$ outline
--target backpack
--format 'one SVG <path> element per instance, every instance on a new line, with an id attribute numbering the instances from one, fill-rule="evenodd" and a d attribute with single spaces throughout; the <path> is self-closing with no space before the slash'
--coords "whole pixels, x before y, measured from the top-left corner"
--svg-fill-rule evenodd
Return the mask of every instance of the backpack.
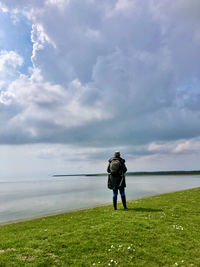
<path id="1" fill-rule="evenodd" d="M 115 158 L 114 160 L 113 158 L 110 164 L 110 170 L 111 174 L 119 174 L 121 170 L 121 163 L 119 159 Z"/>

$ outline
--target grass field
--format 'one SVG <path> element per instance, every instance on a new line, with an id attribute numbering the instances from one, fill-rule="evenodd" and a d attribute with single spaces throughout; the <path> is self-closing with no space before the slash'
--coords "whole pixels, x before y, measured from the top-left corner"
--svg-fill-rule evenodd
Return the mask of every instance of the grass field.
<path id="1" fill-rule="evenodd" d="M 123 210 L 121 204 L 118 205 L 118 210 L 114 212 L 111 205 L 62 214 L 3 226 L 0 227 L 0 266 L 115 266 L 143 266 L 147 267 L 164 266 L 200 266 L 200 188 L 183 191 L 167 194 L 159 195 L 128 202 L 128 210 Z"/>

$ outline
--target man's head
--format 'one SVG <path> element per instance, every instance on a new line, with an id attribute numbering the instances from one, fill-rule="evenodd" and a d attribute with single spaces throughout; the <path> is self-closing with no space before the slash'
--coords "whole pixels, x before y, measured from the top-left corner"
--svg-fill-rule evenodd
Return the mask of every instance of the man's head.
<path id="1" fill-rule="evenodd" d="M 120 152 L 119 151 L 115 151 L 114 153 L 114 157 L 120 157 Z"/>

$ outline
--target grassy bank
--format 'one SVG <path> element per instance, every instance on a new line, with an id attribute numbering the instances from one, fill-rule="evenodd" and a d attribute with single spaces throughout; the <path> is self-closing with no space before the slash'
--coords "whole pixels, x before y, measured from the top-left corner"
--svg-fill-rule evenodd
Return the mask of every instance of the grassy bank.
<path id="1" fill-rule="evenodd" d="M 128 202 L 129 209 L 124 211 L 120 203 L 118 211 L 113 211 L 111 205 L 53 216 L 4 226 L 0 226 L 0 266 L 115 266 L 200 266 L 200 233 L 199 229 L 200 221 L 200 188 L 156 196 Z"/>

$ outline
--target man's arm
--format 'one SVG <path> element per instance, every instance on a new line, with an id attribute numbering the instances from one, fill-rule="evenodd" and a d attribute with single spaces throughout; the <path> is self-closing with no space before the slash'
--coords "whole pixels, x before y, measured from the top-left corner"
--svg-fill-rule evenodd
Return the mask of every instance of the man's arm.
<path id="1" fill-rule="evenodd" d="M 127 172 L 127 168 L 125 164 L 124 165 L 125 169 L 124 167 L 124 173 Z"/>
<path id="2" fill-rule="evenodd" d="M 107 168 L 107 172 L 110 173 L 110 161 L 109 164 Z"/>
<path id="3" fill-rule="evenodd" d="M 126 173 L 127 172 L 127 168 L 125 164 L 125 160 L 123 160 L 122 169 L 123 173 Z"/>

